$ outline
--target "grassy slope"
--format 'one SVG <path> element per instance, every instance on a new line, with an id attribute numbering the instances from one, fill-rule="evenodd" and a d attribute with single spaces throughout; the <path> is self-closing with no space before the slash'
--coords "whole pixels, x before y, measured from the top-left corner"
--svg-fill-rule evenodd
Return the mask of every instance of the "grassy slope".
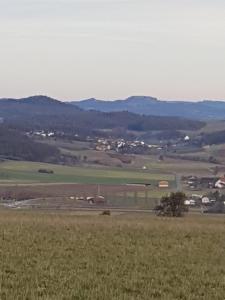
<path id="1" fill-rule="evenodd" d="M 221 121 L 215 120 L 217 121 L 208 121 L 205 126 L 198 130 L 194 131 L 181 131 L 184 132 L 186 134 L 187 134 L 192 137 L 200 134 L 201 133 L 211 133 L 216 131 L 225 130 L 225 121 Z"/>
<path id="2" fill-rule="evenodd" d="M 225 130 L 225 121 L 208 121 L 210 122 L 206 123 L 206 126 L 200 129 L 199 132 L 211 133 L 217 131 Z"/>
<path id="3" fill-rule="evenodd" d="M 71 167 L 39 163 L 27 162 L 21 162 L 9 161 L 0 164 L 0 182 L 12 181 L 37 182 L 63 182 L 86 183 L 94 183 L 117 184 L 137 182 L 152 182 L 164 179 L 174 181 L 174 176 L 167 174 L 162 174 L 165 172 L 157 173 L 152 173 L 141 171 L 133 170 L 107 169 L 101 169 L 78 167 Z M 54 170 L 54 174 L 42 174 L 38 173 L 38 169 L 43 168 Z"/>
<path id="4" fill-rule="evenodd" d="M 224 218 L 192 217 L 181 219 L 163 219 L 147 216 L 114 216 L 110 217 L 92 216 L 74 216 L 67 214 L 52 214 L 15 212 L 0 211 L 0 251 L 1 255 L 0 274 L 0 299 L 65 299 L 106 300 L 110 299 L 123 300 L 139 299 L 143 300 L 156 299 L 172 300 L 181 299 L 202 300 L 212 299 L 223 300 L 224 296 L 225 283 L 224 278 L 225 270 L 224 241 L 225 227 Z"/>
<path id="5" fill-rule="evenodd" d="M 212 172 L 211 170 L 215 165 L 205 162 L 193 161 L 170 158 L 166 158 L 163 162 L 159 162 L 158 157 L 160 155 L 131 155 L 132 159 L 132 164 L 124 164 L 118 159 L 110 157 L 108 153 L 99 151 L 91 150 L 87 150 L 90 146 L 90 144 L 86 142 L 72 142 L 74 143 L 63 142 L 59 140 L 56 141 L 52 140 L 46 142 L 50 144 L 59 147 L 63 154 L 68 154 L 83 157 L 84 155 L 87 157 L 88 161 L 93 163 L 97 160 L 100 163 L 110 168 L 117 167 L 120 165 L 125 169 L 140 169 L 145 166 L 153 173 L 175 173 L 187 175 L 187 174 L 191 175 L 195 174 L 196 175 L 211 176 Z M 185 153 L 185 156 L 198 156 L 203 158 L 208 159 L 211 155 L 216 157 L 219 161 L 223 162 L 225 161 L 222 156 L 215 152 L 212 146 L 210 150 L 201 149 L 199 152 L 193 151 L 195 152 Z M 208 126 L 211 130 L 215 126 L 214 122 L 210 122 L 204 127 L 207 131 Z M 223 123 L 219 126 L 225 126 L 225 122 L 217 121 L 215 125 Z M 100 165 L 95 164 L 96 167 Z M 200 134 L 199 130 L 197 133 Z"/>
<path id="6" fill-rule="evenodd" d="M 59 147 L 62 153 L 72 155 L 79 156 L 82 158 L 86 156 L 89 162 L 93 162 L 97 160 L 104 165 L 115 167 L 119 165 L 126 169 L 133 168 L 141 169 L 143 166 L 147 166 L 151 170 L 154 172 L 158 172 L 169 173 L 173 172 L 188 174 L 203 174 L 207 175 L 210 169 L 213 165 L 205 162 L 187 161 L 178 159 L 166 158 L 164 162 L 158 162 L 158 155 L 131 155 L 132 159 L 132 164 L 123 164 L 120 160 L 115 158 L 111 158 L 107 152 L 96 151 L 88 149 L 90 146 L 90 144 L 86 142 L 71 142 L 73 143 L 66 142 L 50 140 L 51 141 L 44 141 L 53 146 Z M 200 150 L 200 152 L 196 152 L 185 153 L 185 155 L 196 156 L 208 157 L 212 154 L 208 151 Z M 210 122 L 205 128 L 208 126 L 211 128 L 213 126 Z M 223 122 L 223 126 L 225 126 L 225 122 Z"/>

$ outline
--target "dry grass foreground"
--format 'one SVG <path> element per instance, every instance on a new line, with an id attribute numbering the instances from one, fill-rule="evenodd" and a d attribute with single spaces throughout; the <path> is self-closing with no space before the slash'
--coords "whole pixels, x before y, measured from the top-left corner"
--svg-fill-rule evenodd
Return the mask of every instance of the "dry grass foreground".
<path id="1" fill-rule="evenodd" d="M 8 211 L 0 211 L 0 299 L 101 299 L 106 300 L 115 299 L 119 300 L 146 299 L 192 299 L 224 299 L 225 283 L 225 257 L 224 253 L 225 243 L 225 220 L 222 216 L 218 218 L 208 217 L 187 217 L 183 219 L 162 219 L 148 215 L 119 215 L 110 217 L 97 215 L 87 216 L 77 216 L 67 213 L 40 213 Z"/>

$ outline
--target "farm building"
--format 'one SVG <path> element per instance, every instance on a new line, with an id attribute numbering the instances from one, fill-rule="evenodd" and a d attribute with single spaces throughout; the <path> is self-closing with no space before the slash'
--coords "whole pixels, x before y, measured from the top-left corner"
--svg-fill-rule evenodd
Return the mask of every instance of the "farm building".
<path id="1" fill-rule="evenodd" d="M 167 181 L 161 181 L 158 183 L 158 187 L 161 188 L 168 188 L 169 186 L 169 182 Z"/>
<path id="2" fill-rule="evenodd" d="M 225 188 L 225 178 L 224 177 L 220 178 L 215 184 L 215 187 L 218 188 Z"/>

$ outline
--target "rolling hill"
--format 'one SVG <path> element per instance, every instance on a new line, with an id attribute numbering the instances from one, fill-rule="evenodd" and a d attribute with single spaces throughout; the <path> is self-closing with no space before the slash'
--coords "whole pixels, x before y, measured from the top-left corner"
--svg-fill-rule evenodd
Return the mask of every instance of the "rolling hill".
<path id="1" fill-rule="evenodd" d="M 78 132 L 86 134 L 90 134 L 94 131 L 99 130 L 109 130 L 119 128 L 125 130 L 140 131 L 163 130 L 171 129 L 172 130 L 180 129 L 187 130 L 195 130 L 200 128 L 205 124 L 197 120 L 190 120 L 178 117 L 150 116 L 139 115 L 133 112 L 122 111 L 120 112 L 109 112 L 87 111 L 79 107 L 44 96 L 35 96 L 21 99 L 0 99 L 0 117 L 4 122 L 5 125 L 25 131 L 29 130 L 42 129 L 58 131 L 62 131 L 73 134 Z"/>
<path id="2" fill-rule="evenodd" d="M 93 98 L 85 100 L 69 102 L 85 110 L 95 110 L 105 112 L 109 112 L 126 111 L 141 114 L 155 116 L 176 116 L 184 118 L 202 120 L 212 120 L 216 119 L 221 120 L 225 119 L 225 102 L 219 101 L 212 101 L 206 100 L 197 102 L 185 101 L 163 101 L 156 98 L 145 96 L 133 96 L 124 100 L 106 101 L 101 100 L 97 100 Z"/>

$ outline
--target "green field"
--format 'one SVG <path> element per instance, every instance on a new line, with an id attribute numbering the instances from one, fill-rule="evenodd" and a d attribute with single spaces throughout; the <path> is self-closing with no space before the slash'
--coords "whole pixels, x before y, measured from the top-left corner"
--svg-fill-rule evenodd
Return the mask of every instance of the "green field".
<path id="1" fill-rule="evenodd" d="M 174 175 L 166 174 L 163 171 L 159 172 L 154 172 L 138 170 L 128 170 L 108 168 L 101 169 L 86 167 L 72 167 L 48 164 L 29 162 L 8 161 L 0 163 L 0 183 L 13 182 L 25 182 L 62 183 L 66 183 L 107 184 L 115 184 L 138 183 L 156 183 L 160 180 L 167 180 L 173 183 L 174 179 Z M 49 169 L 54 171 L 54 174 L 46 174 L 38 173 L 38 169 Z"/>
<path id="2" fill-rule="evenodd" d="M 68 213 L 54 214 L 8 211 L 0 211 L 0 253 L 1 257 L 0 272 L 0 299 L 44 299 L 117 300 L 147 300 L 151 299 L 170 300 L 182 299 L 197 300 L 224 299 L 225 281 L 225 262 L 224 249 L 225 222 L 224 218 L 203 217 L 192 217 L 188 216 L 182 219 L 163 219 L 149 215 L 116 215 L 109 217 L 97 215 L 81 216 L 73 215 Z"/>

